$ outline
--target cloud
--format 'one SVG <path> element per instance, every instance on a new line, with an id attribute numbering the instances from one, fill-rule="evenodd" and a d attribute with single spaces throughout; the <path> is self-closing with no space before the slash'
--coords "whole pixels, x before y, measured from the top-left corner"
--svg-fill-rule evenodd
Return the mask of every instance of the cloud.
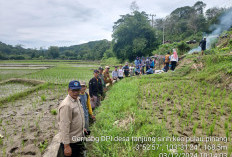
<path id="1" fill-rule="evenodd" d="M 33 1 L 25 0 L 0 0 L 0 41 L 15 45 L 16 44 L 21 44 L 27 47 L 47 47 L 51 45 L 66 46 L 96 40 L 106 39 L 111 40 L 112 28 L 115 21 L 120 18 L 120 16 L 131 12 L 130 9 L 130 5 L 133 0 L 120 0 L 116 1 L 112 0 L 87 0 L 83 1 L 79 0 L 31 0 Z M 180 0 L 137 0 L 137 4 L 139 5 L 140 11 L 144 11 L 150 14 L 156 14 L 156 18 L 160 17 L 164 17 L 178 7 L 186 5 L 192 5 L 197 1 L 187 0 L 186 1 Z M 210 6 L 224 4 L 224 3 L 214 0 L 206 0 L 205 3 L 212 5 Z"/>

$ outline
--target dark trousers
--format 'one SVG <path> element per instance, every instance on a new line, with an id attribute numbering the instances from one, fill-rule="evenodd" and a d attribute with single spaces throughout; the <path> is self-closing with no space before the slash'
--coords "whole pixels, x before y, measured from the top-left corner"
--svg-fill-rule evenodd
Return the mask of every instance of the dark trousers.
<path id="1" fill-rule="evenodd" d="M 148 65 L 147 67 L 146 65 L 146 72 L 149 68 Z"/>
<path id="2" fill-rule="evenodd" d="M 173 71 L 174 71 L 176 66 L 176 61 L 171 61 L 171 66 L 172 64 L 171 69 Z"/>
<path id="3" fill-rule="evenodd" d="M 78 142 L 76 143 L 70 143 L 70 146 L 72 150 L 72 154 L 71 157 L 85 157 L 85 153 L 86 149 L 84 143 L 85 142 Z M 66 157 L 64 154 L 64 144 L 61 143 L 60 145 L 61 149 L 61 153 L 59 154 L 61 154 L 65 157 Z"/>
<path id="4" fill-rule="evenodd" d="M 165 69 L 166 73 L 169 69 L 169 63 L 164 63 L 166 64 Z"/>

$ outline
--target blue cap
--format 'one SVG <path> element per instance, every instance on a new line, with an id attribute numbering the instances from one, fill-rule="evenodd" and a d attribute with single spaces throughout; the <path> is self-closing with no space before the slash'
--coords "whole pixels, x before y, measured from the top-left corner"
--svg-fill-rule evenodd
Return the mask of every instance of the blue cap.
<path id="1" fill-rule="evenodd" d="M 79 81 L 75 80 L 74 80 L 70 82 L 69 83 L 69 88 L 73 90 L 80 89 L 81 89 L 81 86 Z"/>

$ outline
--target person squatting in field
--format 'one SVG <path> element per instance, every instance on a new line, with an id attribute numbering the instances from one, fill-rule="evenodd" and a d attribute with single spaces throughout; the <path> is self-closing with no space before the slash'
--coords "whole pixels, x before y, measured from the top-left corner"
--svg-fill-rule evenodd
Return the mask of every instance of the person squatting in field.
<path id="1" fill-rule="evenodd" d="M 112 84 L 113 79 L 111 77 L 110 79 L 109 71 L 110 67 L 108 66 L 106 66 L 104 72 L 103 71 L 104 80 L 105 84 L 110 83 L 111 86 Z"/>

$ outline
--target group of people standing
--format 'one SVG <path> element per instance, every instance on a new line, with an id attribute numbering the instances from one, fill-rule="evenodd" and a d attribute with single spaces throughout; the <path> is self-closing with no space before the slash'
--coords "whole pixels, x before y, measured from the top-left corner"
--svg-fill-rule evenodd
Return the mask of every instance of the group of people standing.
<path id="1" fill-rule="evenodd" d="M 173 72 L 175 70 L 178 60 L 178 56 L 176 50 L 177 49 L 173 49 L 173 53 L 171 56 L 169 51 L 168 53 L 167 53 L 164 58 L 164 67 L 163 69 L 166 73 L 169 69 L 170 68 Z"/>
<path id="2" fill-rule="evenodd" d="M 105 93 L 107 90 L 106 84 L 112 85 L 114 80 L 117 81 L 130 76 L 146 74 L 153 74 L 155 70 L 155 59 L 153 58 L 136 57 L 134 62 L 135 66 L 132 63 L 130 67 L 127 62 L 124 66 L 120 65 L 118 69 L 117 65 L 112 72 L 112 79 L 109 72 L 110 67 L 106 65 L 105 70 L 101 67 L 93 71 L 93 78 L 89 82 L 89 93 L 86 92 L 87 87 L 86 82 L 82 81 L 80 82 L 76 80 L 69 82 L 68 90 L 68 94 L 66 98 L 62 101 L 58 108 L 58 117 L 60 146 L 60 150 L 59 152 L 60 156 L 65 156 L 82 157 L 86 156 L 86 150 L 85 143 L 83 139 L 84 137 L 89 136 L 91 132 L 89 128 L 89 123 L 90 119 L 97 120 L 93 114 L 93 110 L 100 106 L 100 101 L 104 99 Z M 173 54 L 168 53 L 165 57 L 165 71 L 168 71 L 169 67 L 169 64 L 171 64 L 171 69 L 174 70 L 177 62 L 178 62 L 178 57 L 176 52 L 174 48 Z"/>
<path id="3" fill-rule="evenodd" d="M 78 81 L 76 80 L 69 82 L 68 90 L 68 94 L 66 98 L 62 101 L 58 108 L 58 115 L 59 135 L 60 147 L 59 151 L 58 156 L 63 156 L 82 157 L 86 156 L 86 150 L 85 143 L 83 139 L 91 133 L 89 126 L 89 122 L 91 118 L 94 122 L 96 119 L 93 114 L 93 110 L 100 106 L 100 101 L 103 100 L 106 90 L 107 90 L 106 85 L 108 82 L 111 86 L 114 80 L 110 77 L 109 70 L 109 66 L 105 66 L 105 71 L 101 66 L 97 71 L 97 69 L 93 71 L 93 78 L 89 82 L 89 93 L 86 92 L 87 87 L 86 82 L 82 81 Z"/>

